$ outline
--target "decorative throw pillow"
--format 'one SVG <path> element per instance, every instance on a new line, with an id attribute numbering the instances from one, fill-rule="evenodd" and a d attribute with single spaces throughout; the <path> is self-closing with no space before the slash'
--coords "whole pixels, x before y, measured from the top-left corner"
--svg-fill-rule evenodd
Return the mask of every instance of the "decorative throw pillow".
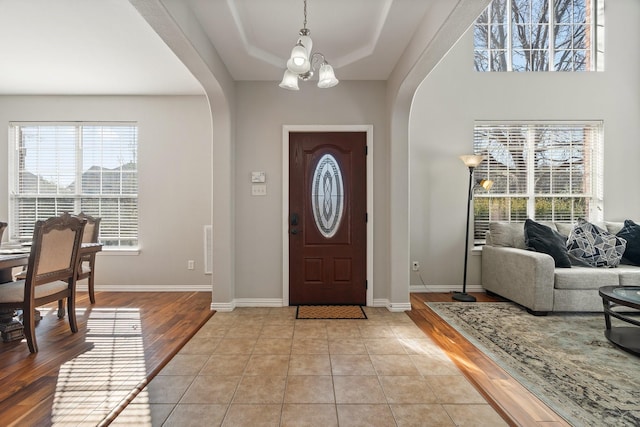
<path id="1" fill-rule="evenodd" d="M 572 264 L 566 246 L 566 237 L 549 227 L 529 219 L 526 219 L 524 226 L 525 242 L 528 247 L 538 252 L 545 253 L 553 257 L 556 267 L 566 268 L 570 268 Z"/>
<path id="2" fill-rule="evenodd" d="M 580 218 L 577 222 L 570 234 L 567 241 L 567 248 L 570 254 L 592 266 L 597 267 L 614 267 L 619 264 L 626 247 L 626 240 L 616 236 L 601 228 Z"/>
<path id="3" fill-rule="evenodd" d="M 622 229 L 615 235 L 626 240 L 626 248 L 623 255 L 624 258 L 631 263 L 636 265 L 640 265 L 640 226 L 631 220 L 625 220 Z"/>

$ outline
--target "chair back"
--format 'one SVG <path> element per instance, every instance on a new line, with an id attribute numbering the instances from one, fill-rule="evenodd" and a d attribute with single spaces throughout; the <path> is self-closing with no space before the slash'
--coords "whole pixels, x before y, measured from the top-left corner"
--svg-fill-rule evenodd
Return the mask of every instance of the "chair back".
<path id="1" fill-rule="evenodd" d="M 86 220 L 65 213 L 58 217 L 50 218 L 44 221 L 36 221 L 34 229 L 33 238 L 27 271 L 25 291 L 25 300 L 33 298 L 35 287 L 58 280 L 67 281 L 74 277 L 77 271 L 79 251 L 83 236 Z"/>
<path id="2" fill-rule="evenodd" d="M 2 237 L 5 230 L 7 228 L 8 224 L 4 222 L 0 222 L 0 242 L 2 241 Z"/>
<path id="3" fill-rule="evenodd" d="M 94 217 L 83 212 L 77 215 L 80 218 L 86 220 L 82 243 L 97 243 L 99 239 L 99 228 L 101 220 L 101 217 Z"/>

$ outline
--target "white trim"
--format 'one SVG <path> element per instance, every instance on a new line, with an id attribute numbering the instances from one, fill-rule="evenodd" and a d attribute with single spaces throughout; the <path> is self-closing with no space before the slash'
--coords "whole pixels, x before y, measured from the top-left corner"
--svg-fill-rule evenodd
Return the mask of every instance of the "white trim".
<path id="1" fill-rule="evenodd" d="M 366 132 L 366 144 L 368 148 L 368 153 L 366 161 L 367 171 L 367 211 L 368 215 L 367 230 L 367 277 L 368 287 L 366 297 L 366 306 L 374 306 L 373 295 L 373 250 L 374 232 L 373 197 L 374 193 L 373 184 L 373 160 L 374 150 L 372 125 L 283 125 L 282 130 L 282 235 L 283 256 L 282 261 L 283 294 L 282 305 L 289 306 L 289 246 L 288 223 L 289 201 L 289 132 Z"/>
<path id="2" fill-rule="evenodd" d="M 443 285 L 410 285 L 410 293 L 439 293 L 458 292 L 461 290 L 461 286 Z M 485 292 L 484 288 L 480 285 L 467 285 L 467 292 Z"/>
<path id="3" fill-rule="evenodd" d="M 392 312 L 396 312 L 411 311 L 411 303 L 409 302 L 407 303 L 390 303 L 387 305 L 387 309 Z"/>
<path id="4" fill-rule="evenodd" d="M 229 303 L 216 303 L 212 302 L 210 308 L 212 310 L 214 310 L 220 312 L 230 312 L 234 310 L 236 306 L 234 302 L 233 301 Z"/>
<path id="5" fill-rule="evenodd" d="M 213 244 L 212 225 L 205 225 L 204 228 L 204 274 L 211 275 L 212 273 L 212 258 Z"/>
<path id="6" fill-rule="evenodd" d="M 372 302 L 374 307 L 384 307 L 391 312 L 396 312 L 411 311 L 411 303 L 392 303 L 387 299 L 376 299 Z"/>
<path id="7" fill-rule="evenodd" d="M 234 300 L 234 306 L 237 307 L 283 307 L 283 303 L 282 299 L 274 298 L 264 298 L 260 299 L 252 298 L 240 298 Z"/>
<path id="8" fill-rule="evenodd" d="M 95 290 L 97 291 L 112 292 L 211 292 L 211 286 L 207 284 L 202 285 L 148 285 L 150 286 L 142 285 L 96 285 Z M 77 290 L 86 290 L 88 285 L 83 285 L 78 281 Z"/>

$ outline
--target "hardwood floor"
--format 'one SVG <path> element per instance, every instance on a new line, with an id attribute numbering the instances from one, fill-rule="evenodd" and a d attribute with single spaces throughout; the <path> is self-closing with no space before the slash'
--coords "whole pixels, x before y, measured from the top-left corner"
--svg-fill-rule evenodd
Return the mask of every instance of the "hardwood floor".
<path id="1" fill-rule="evenodd" d="M 72 335 L 66 318 L 59 320 L 53 305 L 40 310 L 43 316 L 36 329 L 39 352 L 31 355 L 25 342 L 0 343 L 0 424 L 5 425 L 47 426 L 53 424 L 53 407 L 60 408 L 60 391 L 65 388 L 69 389 L 70 374 L 86 375 L 85 383 L 104 374 L 97 365 L 82 368 L 81 363 L 110 363 L 122 365 L 122 360 L 103 361 L 94 359 L 89 362 L 82 358 L 99 345 L 99 335 L 125 337 L 130 332 L 114 330 L 113 323 L 108 323 L 108 319 L 119 317 L 126 325 L 128 329 L 136 331 L 142 348 L 137 357 L 145 359 L 139 364 L 148 378 L 153 377 L 214 313 L 210 310 L 211 294 L 207 292 L 172 292 L 168 293 L 102 292 L 96 293 L 96 304 L 90 305 L 87 293 L 80 292 L 77 301 L 77 317 L 79 332 Z M 92 400 L 92 404 L 103 409 L 95 414 L 97 424 L 105 412 L 116 407 L 124 390 L 117 390 L 118 385 L 114 383 L 120 379 L 113 375 L 96 387 L 95 396 L 105 396 L 104 389 L 111 388 L 119 392 L 116 402 L 108 402 L 110 408 L 104 409 L 106 403 Z M 95 390 L 84 388 L 82 393 L 90 393 Z M 66 398 L 67 403 L 81 405 Z M 120 372 L 127 371 L 119 365 Z"/>
<path id="2" fill-rule="evenodd" d="M 412 320 L 443 349 L 494 408 L 513 426 L 543 426 L 547 427 L 556 426 L 570 426 L 567 422 L 549 408 L 468 341 L 454 329 L 444 322 L 424 302 L 452 301 L 450 293 L 411 293 L 411 300 L 412 311 L 406 312 Z M 473 293 L 478 302 L 488 302 L 501 300 L 482 293 Z"/>

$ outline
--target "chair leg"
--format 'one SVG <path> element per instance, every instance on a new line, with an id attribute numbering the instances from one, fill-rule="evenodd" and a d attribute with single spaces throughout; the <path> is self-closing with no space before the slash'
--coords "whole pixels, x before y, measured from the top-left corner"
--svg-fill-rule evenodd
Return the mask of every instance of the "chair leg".
<path id="1" fill-rule="evenodd" d="M 89 293 L 90 301 L 91 304 L 95 304 L 94 285 L 94 279 L 93 266 L 92 269 L 91 273 L 88 278 L 88 289 Z"/>
<path id="2" fill-rule="evenodd" d="M 36 338 L 35 329 L 34 308 L 29 306 L 23 309 L 23 322 L 24 332 L 30 352 L 34 353 L 38 352 L 38 348 Z"/>
<path id="3" fill-rule="evenodd" d="M 78 330 L 76 318 L 75 307 L 75 295 L 72 294 L 68 299 L 67 305 L 69 322 L 72 333 L 76 333 Z"/>
<path id="4" fill-rule="evenodd" d="M 60 319 L 64 318 L 65 314 L 64 299 L 60 299 L 59 301 L 58 299 L 58 308 L 57 317 Z"/>

